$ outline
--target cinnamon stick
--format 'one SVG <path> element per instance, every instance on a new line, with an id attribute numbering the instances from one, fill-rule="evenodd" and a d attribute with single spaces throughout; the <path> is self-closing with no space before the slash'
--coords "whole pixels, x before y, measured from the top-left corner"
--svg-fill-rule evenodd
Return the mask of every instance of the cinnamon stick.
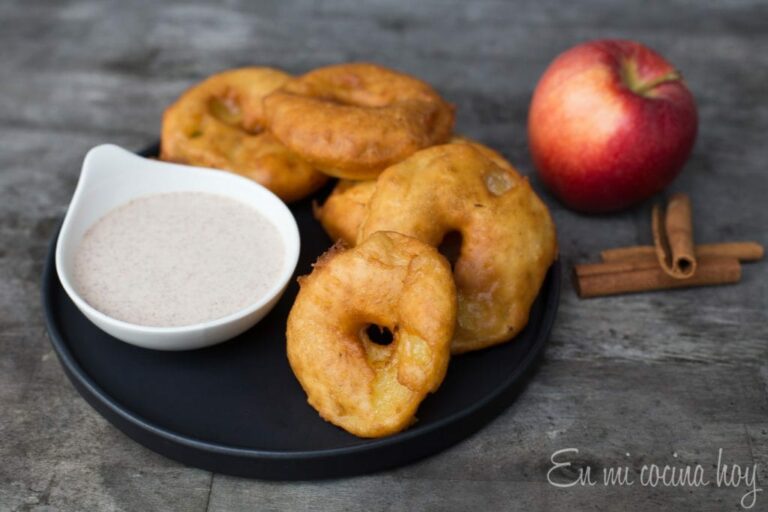
<path id="1" fill-rule="evenodd" d="M 601 274 L 606 274 L 623 273 L 641 270 L 656 269 L 660 268 L 654 253 L 652 258 L 637 259 L 631 260 L 596 263 L 589 263 L 575 264 L 573 267 L 574 275 L 581 277 L 591 276 Z"/>
<path id="2" fill-rule="evenodd" d="M 652 217 L 652 226 L 654 242 L 659 263 L 664 271 L 672 277 L 679 279 L 686 279 L 691 277 L 695 274 L 697 263 L 694 250 L 690 200 L 686 194 L 676 194 L 669 201 L 665 212 L 657 205 L 653 208 Z"/>
<path id="3" fill-rule="evenodd" d="M 708 257 L 699 259 L 697 270 L 692 277 L 685 279 L 674 278 L 660 268 L 656 262 L 622 262 L 617 263 L 634 267 L 618 267 L 616 262 L 602 263 L 602 270 L 594 265 L 585 269 L 583 265 L 574 268 L 574 282 L 577 293 L 581 298 L 587 298 L 637 292 L 676 288 L 734 283 L 740 280 L 741 270 L 739 261 L 735 258 Z"/>
<path id="4" fill-rule="evenodd" d="M 697 258 L 708 257 L 725 257 L 735 258 L 742 262 L 758 261 L 764 257 L 764 249 L 761 244 L 751 241 L 700 244 L 694 247 L 694 252 Z M 601 252 L 601 258 L 603 262 L 631 261 L 636 260 L 649 260 L 657 261 L 656 250 L 654 246 L 630 246 L 605 250 Z"/>

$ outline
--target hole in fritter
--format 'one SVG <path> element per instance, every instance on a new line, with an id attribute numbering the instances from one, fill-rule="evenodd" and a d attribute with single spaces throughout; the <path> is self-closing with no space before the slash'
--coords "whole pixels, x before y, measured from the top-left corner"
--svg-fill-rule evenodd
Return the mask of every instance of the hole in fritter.
<path id="1" fill-rule="evenodd" d="M 388 328 L 374 324 L 371 324 L 365 329 L 365 333 L 369 340 L 377 345 L 381 345 L 385 346 L 391 344 L 394 338 L 392 332 Z"/>
<path id="2" fill-rule="evenodd" d="M 446 233 L 438 247 L 438 251 L 447 259 L 453 269 L 460 255 L 463 238 L 460 232 L 456 231 L 450 231 Z"/>

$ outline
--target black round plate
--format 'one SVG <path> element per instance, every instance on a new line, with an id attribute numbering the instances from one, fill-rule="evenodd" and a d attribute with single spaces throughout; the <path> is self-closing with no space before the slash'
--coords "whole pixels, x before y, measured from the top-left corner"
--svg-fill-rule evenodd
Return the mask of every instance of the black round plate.
<path id="1" fill-rule="evenodd" d="M 418 422 L 404 432 L 386 438 L 371 440 L 358 438 L 322 420 L 306 400 L 306 396 L 291 371 L 285 353 L 285 323 L 298 289 L 295 278 L 274 310 L 256 326 L 235 339 L 213 347 L 186 352 L 166 352 L 143 349 L 116 340 L 89 322 L 68 298 L 59 281 L 53 260 L 58 233 L 51 242 L 43 277 L 42 294 L 49 336 L 64 368 L 77 390 L 98 412 L 134 440 L 159 453 L 187 464 L 220 473 L 268 479 L 314 479 L 354 475 L 402 465 L 440 451 L 470 435 L 510 405 L 544 349 L 558 307 L 561 273 L 559 261 L 552 265 L 531 313 L 528 326 L 513 342 L 452 358 L 446 378 L 438 392 L 425 399 L 418 412 Z M 291 206 L 299 226 L 302 244 L 296 275 L 308 274 L 315 259 L 330 246 L 330 241 L 312 215 L 311 201 L 306 200 Z M 146 156 L 157 154 L 156 145 L 140 153 Z"/>

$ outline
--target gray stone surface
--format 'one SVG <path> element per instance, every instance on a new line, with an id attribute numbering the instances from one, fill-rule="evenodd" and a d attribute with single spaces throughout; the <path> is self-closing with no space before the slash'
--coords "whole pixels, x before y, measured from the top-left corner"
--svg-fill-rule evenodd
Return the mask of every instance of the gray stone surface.
<path id="1" fill-rule="evenodd" d="M 0 1 L 0 470 L 0 510 L 213 510 L 552 510 L 738 510 L 743 489 L 618 487 L 554 488 L 545 481 L 551 453 L 561 448 L 579 447 L 579 462 L 594 469 L 621 464 L 639 471 L 642 464 L 713 464 L 721 447 L 728 463 L 758 464 L 759 484 L 768 485 L 768 267 L 765 262 L 746 266 L 740 285 L 580 301 L 565 277 L 561 310 L 544 363 L 520 399 L 486 429 L 442 454 L 398 470 L 343 480 L 297 483 L 243 480 L 185 467 L 142 448 L 111 427 L 80 398 L 67 381 L 45 336 L 38 290 L 42 260 L 54 228 L 72 194 L 83 155 L 91 146 L 108 141 L 136 149 L 157 137 L 161 111 L 185 86 L 219 69 L 248 64 L 268 64 L 299 72 L 324 64 L 355 59 L 374 60 L 428 79 L 458 107 L 458 130 L 498 148 L 528 174 L 532 169 L 525 138 L 526 109 L 537 78 L 554 55 L 578 41 L 598 37 L 633 37 L 658 49 L 683 70 L 700 106 L 700 137 L 686 170 L 667 192 L 684 191 L 693 196 L 697 240 L 754 239 L 768 245 L 767 168 L 768 3 L 745 0 L 622 3 L 605 0 L 512 2 L 484 1 L 369 2 L 292 0 L 269 2 L 228 1 L 218 5 L 182 2 Z M 543 192 L 557 220 L 564 264 L 594 258 L 603 247 L 649 242 L 650 202 L 617 216 L 589 217 L 568 212 Z M 762 493 L 754 510 L 768 509 L 768 494 Z"/>

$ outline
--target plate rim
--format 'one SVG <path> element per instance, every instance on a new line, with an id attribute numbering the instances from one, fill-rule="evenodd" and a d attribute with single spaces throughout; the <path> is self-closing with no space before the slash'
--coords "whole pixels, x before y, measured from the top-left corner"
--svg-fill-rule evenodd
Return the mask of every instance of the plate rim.
<path id="1" fill-rule="evenodd" d="M 101 388 L 78 362 L 70 350 L 56 319 L 53 302 L 53 289 L 58 279 L 55 269 L 54 258 L 61 222 L 60 222 L 48 246 L 42 277 L 41 293 L 47 333 L 65 372 L 77 391 L 94 409 L 114 426 L 140 444 L 158 453 L 187 464 L 209 470 L 241 476 L 252 476 L 256 473 L 259 478 L 301 480 L 325 478 L 323 475 L 293 476 L 283 471 L 274 471 L 275 475 L 262 471 L 222 471 L 218 464 L 189 463 L 186 457 L 174 456 L 172 446 L 162 450 L 139 439 L 124 429 L 130 425 L 182 448 L 197 450 L 207 454 L 238 457 L 250 461 L 317 461 L 337 457 L 351 456 L 407 443 L 433 434 L 484 413 L 487 418 L 468 428 L 464 427 L 465 433 L 425 453 L 406 458 L 398 464 L 382 463 L 381 467 L 359 471 L 352 470 L 331 472 L 327 477 L 350 476 L 407 464 L 425 456 L 439 452 L 474 433 L 507 408 L 525 383 L 526 377 L 536 366 L 548 342 L 558 309 L 561 290 L 562 265 L 559 257 L 551 264 L 539 293 L 545 293 L 542 317 L 536 326 L 537 331 L 534 341 L 519 363 L 499 385 L 472 405 L 421 428 L 417 426 L 392 436 L 366 440 L 362 443 L 338 448 L 292 451 L 258 449 L 225 445 L 183 435 L 153 423 L 122 405 Z M 155 143 L 137 153 L 145 156 L 157 148 Z M 508 394 L 512 397 L 492 410 L 495 403 Z M 129 425 L 118 424 L 110 414 L 118 417 Z M 92 400 L 108 410 L 108 414 L 100 408 Z"/>

